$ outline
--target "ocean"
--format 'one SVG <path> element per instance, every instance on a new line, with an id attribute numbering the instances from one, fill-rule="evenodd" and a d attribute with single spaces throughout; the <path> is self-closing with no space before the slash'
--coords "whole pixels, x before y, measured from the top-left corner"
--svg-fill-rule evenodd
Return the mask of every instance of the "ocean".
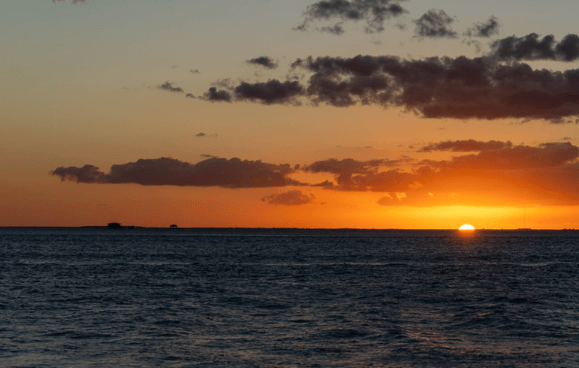
<path id="1" fill-rule="evenodd" d="M 476 231 L 465 236 L 457 231 L 245 229 L 90 229 L 0 228 L 0 367 L 579 367 L 579 231 Z"/>

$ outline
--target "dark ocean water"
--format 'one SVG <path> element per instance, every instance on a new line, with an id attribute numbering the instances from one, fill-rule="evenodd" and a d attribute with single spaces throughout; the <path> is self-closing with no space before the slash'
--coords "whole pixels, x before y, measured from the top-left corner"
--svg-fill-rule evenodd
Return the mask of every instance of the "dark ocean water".
<path id="1" fill-rule="evenodd" d="M 455 231 L 239 230 L 194 230 L 0 229 L 0 367 L 475 367 L 579 367 L 579 231 L 479 231 L 471 236 L 461 236 Z"/>

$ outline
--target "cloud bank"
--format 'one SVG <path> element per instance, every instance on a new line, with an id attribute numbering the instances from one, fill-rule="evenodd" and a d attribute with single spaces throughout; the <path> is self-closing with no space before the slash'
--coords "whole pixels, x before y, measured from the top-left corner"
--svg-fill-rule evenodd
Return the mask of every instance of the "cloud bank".
<path id="1" fill-rule="evenodd" d="M 303 98 L 314 105 L 323 104 L 338 107 L 346 107 L 358 104 L 367 105 L 379 105 L 385 107 L 400 107 L 427 118 L 491 119 L 520 118 L 524 121 L 532 119 L 543 119 L 554 123 L 579 122 L 579 69 L 572 69 L 562 72 L 543 69 L 537 70 L 524 63 L 501 63 L 493 56 L 487 57 L 469 58 L 462 56 L 456 58 L 436 57 L 417 60 L 408 60 L 393 56 L 369 56 L 360 55 L 351 58 L 325 57 L 298 59 L 291 65 L 293 70 L 300 69 L 311 74 L 305 85 L 296 80 L 280 81 L 276 79 L 253 83 L 245 82 L 219 90 L 212 86 L 203 98 L 209 101 L 249 101 L 267 104 L 299 104 Z"/>
<path id="2" fill-rule="evenodd" d="M 404 158 L 393 160 L 380 159 L 361 161 L 350 158 L 320 160 L 308 165 L 292 167 L 288 164 L 274 164 L 235 158 L 227 159 L 210 156 L 206 159 L 195 164 L 180 161 L 172 158 L 142 159 L 133 162 L 112 166 L 108 174 L 93 165 L 60 167 L 50 173 L 62 180 L 80 183 L 111 184 L 167 185 L 201 187 L 251 188 L 306 186 L 344 192 L 374 192 L 383 194 L 379 205 L 432 206 L 459 205 L 481 206 L 534 205 L 579 205 L 579 147 L 568 142 L 544 143 L 537 146 L 515 145 L 508 141 L 490 141 L 462 140 L 437 142 L 422 148 L 419 152 L 430 152 L 435 150 L 467 153 L 439 161 L 426 159 L 421 161 Z M 292 190 L 287 192 L 263 197 L 261 201 L 273 204 L 294 205 L 311 203 L 314 199 L 313 194 L 305 194 L 298 190 Z M 319 183 L 305 183 L 292 179 L 290 175 L 300 173 L 331 175 L 332 179 Z"/>
<path id="3" fill-rule="evenodd" d="M 536 147 L 521 145 L 515 146 L 511 142 L 466 140 L 441 142 L 430 145 L 427 151 L 436 149 L 456 152 L 479 151 L 475 154 L 467 154 L 440 161 L 426 160 L 418 162 L 410 169 L 404 170 L 397 168 L 383 170 L 375 161 L 359 162 L 348 160 L 329 160 L 315 163 L 304 169 L 334 174 L 333 182 L 327 181 L 321 185 L 327 189 L 343 191 L 368 191 L 385 193 L 378 203 L 382 205 L 430 206 L 451 205 L 497 206 L 529 204 L 550 205 L 579 204 L 579 164 L 577 160 L 579 153 L 579 148 L 568 142 L 562 143 L 544 143 Z"/>
<path id="4" fill-rule="evenodd" d="M 112 166 L 108 174 L 100 171 L 98 167 L 91 165 L 86 165 L 82 167 L 60 167 L 52 171 L 51 174 L 60 177 L 62 181 L 68 180 L 79 183 L 115 184 L 130 183 L 144 185 L 164 185 L 204 187 L 215 186 L 226 188 L 242 188 L 277 187 L 303 184 L 287 177 L 296 170 L 285 164 L 272 164 L 259 161 L 241 160 L 237 158 L 228 159 L 212 157 L 194 164 L 184 162 L 171 158 L 164 157 L 156 159 L 140 159 L 134 162 Z"/>

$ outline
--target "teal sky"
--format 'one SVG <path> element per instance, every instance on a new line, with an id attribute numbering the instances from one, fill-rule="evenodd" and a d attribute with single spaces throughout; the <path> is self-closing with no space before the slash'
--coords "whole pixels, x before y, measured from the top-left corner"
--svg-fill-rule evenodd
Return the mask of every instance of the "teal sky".
<path id="1" fill-rule="evenodd" d="M 15 92 L 35 90 L 46 92 L 38 85 L 46 83 L 52 87 L 80 86 L 89 79 L 92 90 L 117 86 L 138 87 L 183 75 L 192 67 L 203 72 L 199 77 L 180 81 L 203 91 L 207 83 L 217 78 L 238 77 L 240 73 L 251 74 L 243 62 L 257 55 L 266 54 L 275 59 L 291 61 L 299 57 L 326 55 L 389 54 L 414 57 L 471 54 L 474 50 L 455 41 L 419 41 L 412 38 L 412 21 L 430 9 L 442 9 L 457 19 L 456 30 L 466 29 L 474 22 L 484 21 L 491 15 L 497 16 L 502 24 L 501 36 L 522 35 L 535 32 L 541 35 L 554 34 L 558 39 L 574 31 L 579 2 L 565 0 L 546 1 L 532 0 L 478 1 L 426 1 L 414 0 L 401 3 L 410 12 L 404 18 L 409 28 L 404 32 L 391 27 L 396 21 L 386 22 L 386 31 L 373 35 L 363 34 L 360 24 L 345 25 L 348 32 L 340 37 L 313 32 L 304 33 L 290 30 L 301 22 L 301 14 L 312 1 L 246 0 L 242 1 L 148 0 L 90 0 L 85 4 L 72 5 L 68 1 L 55 4 L 48 0 L 4 0 L 0 17 L 0 31 L 2 35 L 3 65 L 6 81 Z"/>

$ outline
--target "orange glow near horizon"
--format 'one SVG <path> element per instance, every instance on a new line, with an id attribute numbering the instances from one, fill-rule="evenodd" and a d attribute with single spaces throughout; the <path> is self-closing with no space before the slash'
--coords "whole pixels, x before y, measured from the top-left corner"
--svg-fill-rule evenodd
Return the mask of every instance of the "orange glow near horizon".
<path id="1" fill-rule="evenodd" d="M 397 205 L 385 206 L 377 204 L 383 193 L 334 191 L 317 188 L 301 188 L 303 194 L 312 194 L 316 197 L 311 203 L 296 206 L 276 205 L 263 202 L 261 198 L 274 194 L 286 192 L 288 188 L 261 188 L 247 189 L 197 188 L 160 186 L 78 184 L 67 182 L 62 183 L 51 176 L 41 191 L 33 191 L 30 184 L 8 186 L 11 198 L 3 203 L 8 210 L 0 213 L 0 225 L 6 226 L 101 226 L 110 222 L 147 227 L 166 227 L 175 222 L 180 228 L 195 227 L 271 227 L 393 229 L 457 229 L 468 220 L 476 229 L 515 229 L 525 227 L 536 229 L 550 229 L 579 228 L 577 217 L 579 206 L 437 206 L 424 207 Z"/>

